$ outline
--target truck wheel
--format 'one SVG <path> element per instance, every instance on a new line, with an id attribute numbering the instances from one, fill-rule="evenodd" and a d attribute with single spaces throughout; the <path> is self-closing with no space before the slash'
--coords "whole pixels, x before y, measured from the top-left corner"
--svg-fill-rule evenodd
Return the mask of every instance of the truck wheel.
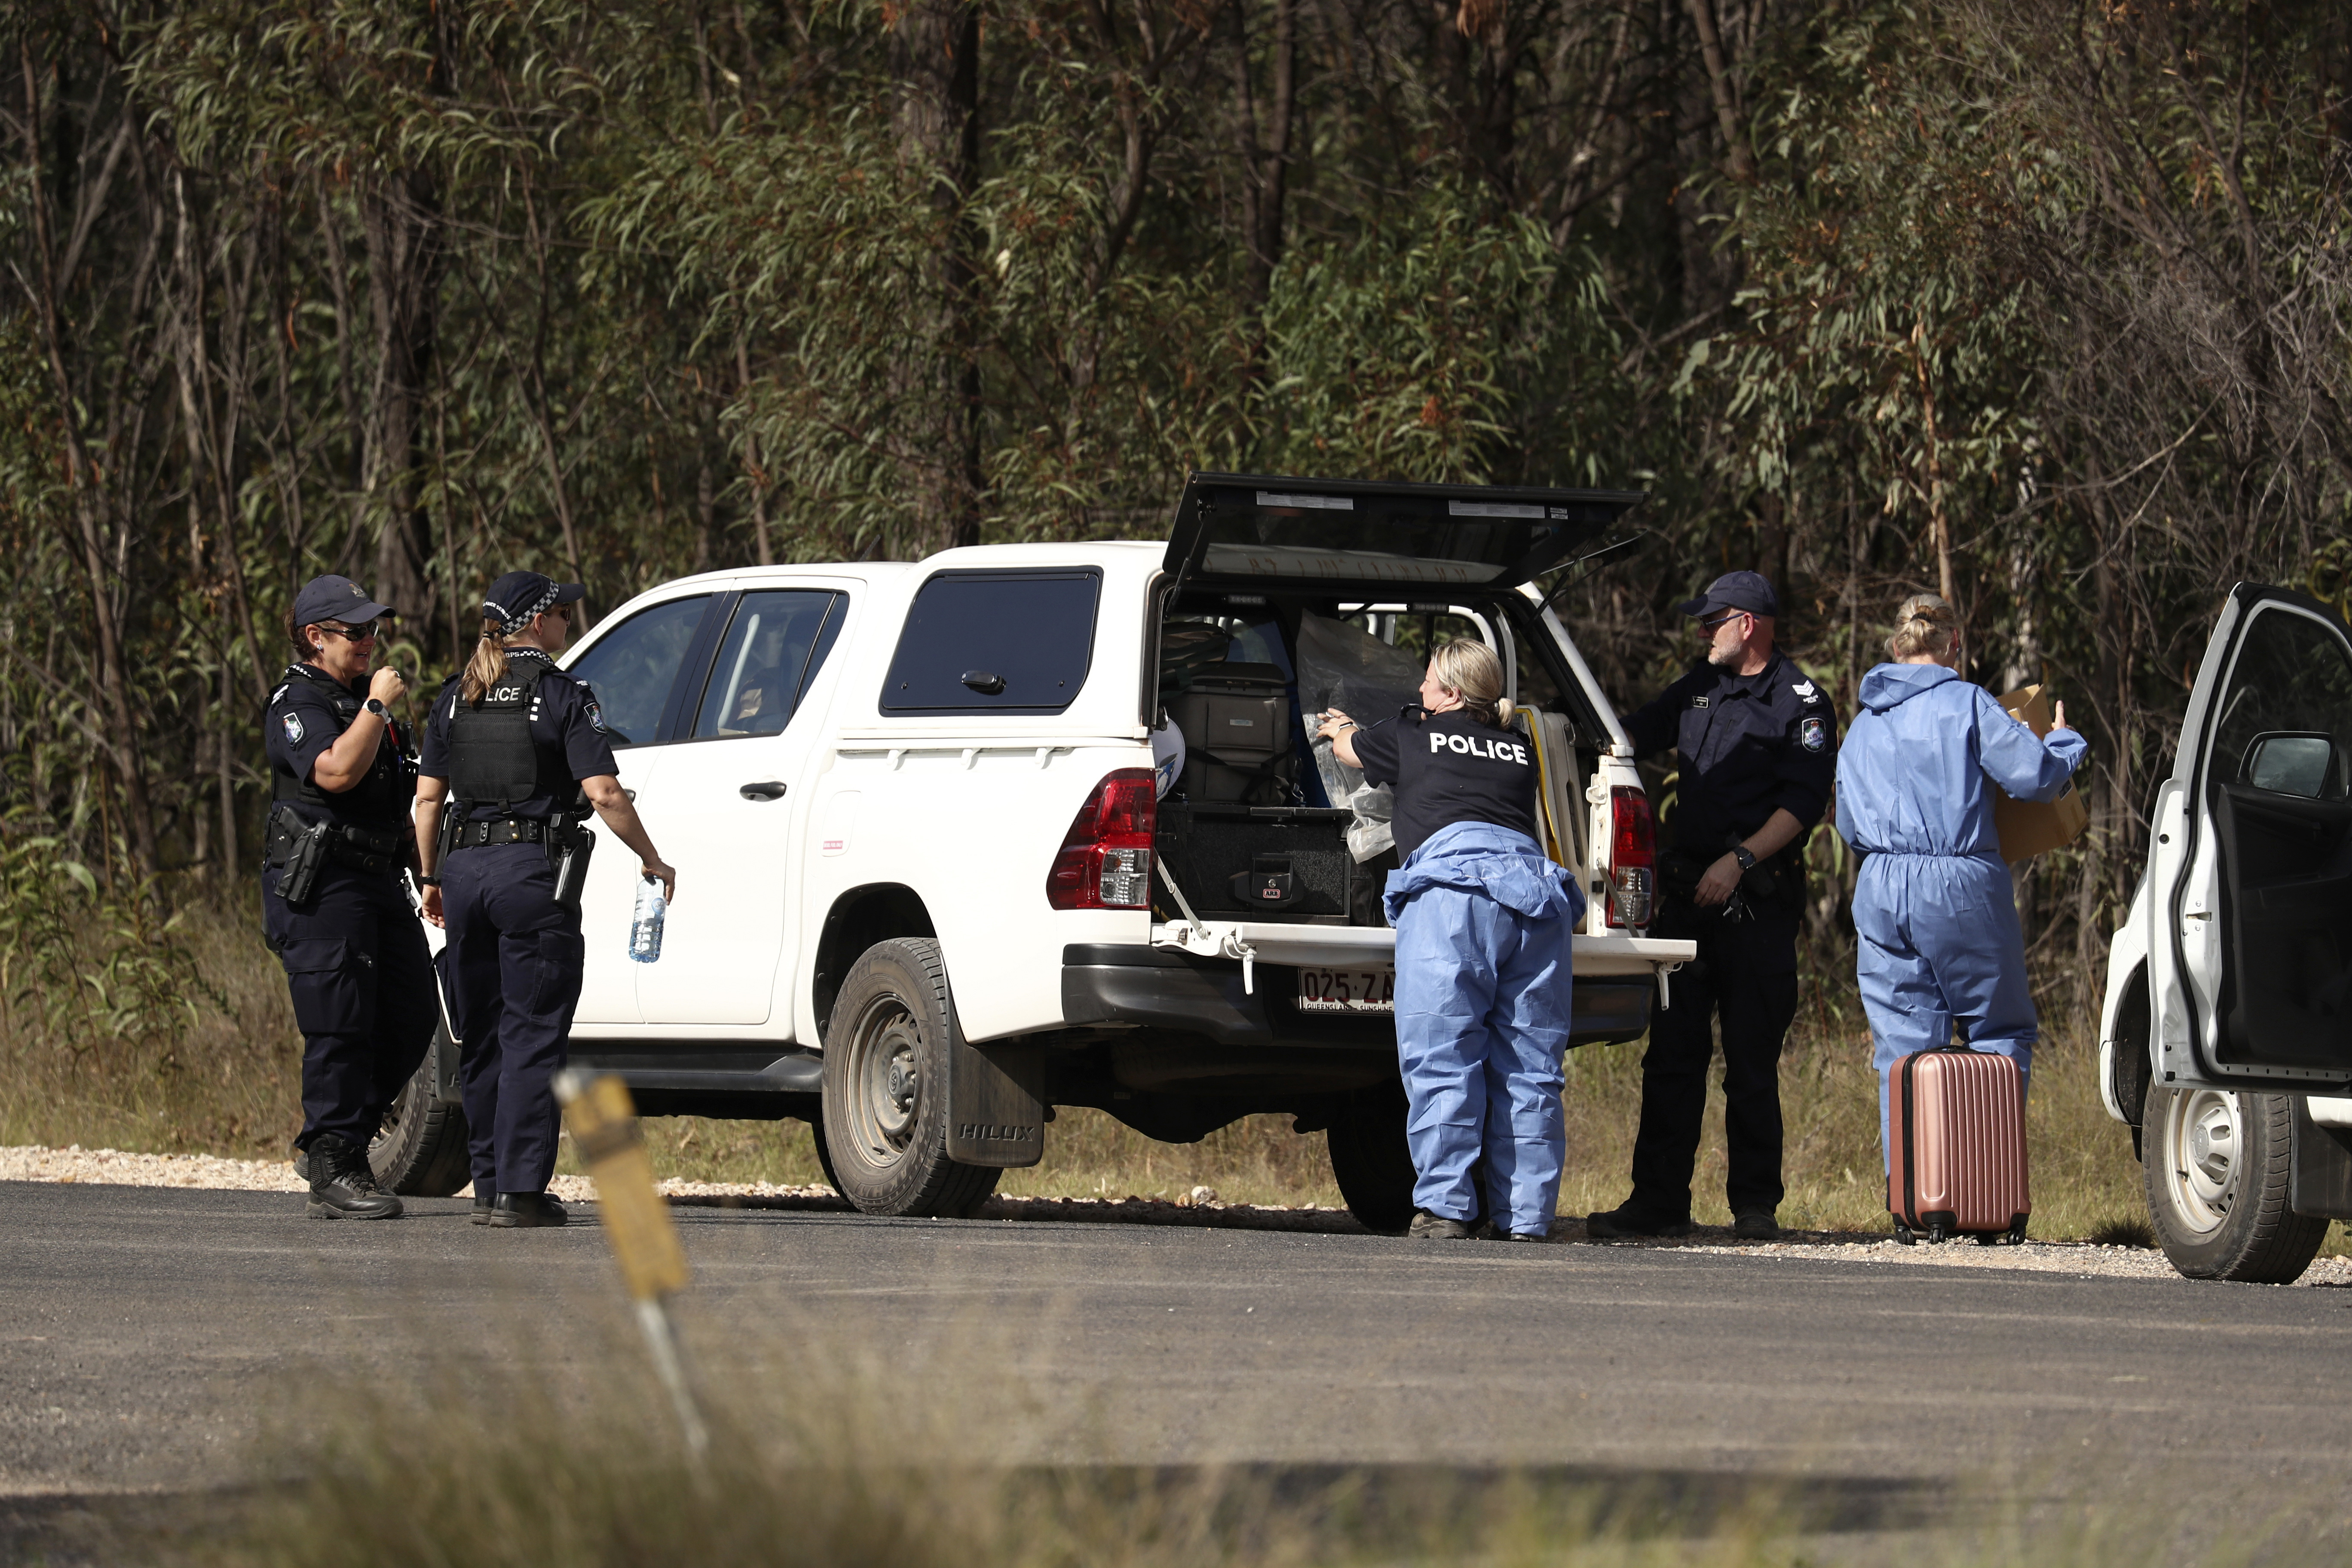
<path id="1" fill-rule="evenodd" d="M 2289 1206 L 2293 1104 L 2289 1096 L 2234 1093 L 2206 1088 L 2170 1089 L 2151 1086 L 2144 1105 L 2144 1180 L 2152 1220 L 2167 1258 L 2186 1278 L 2287 1284 L 2304 1273 L 2325 1238 L 2327 1220 L 2296 1214 Z"/>
<path id="2" fill-rule="evenodd" d="M 1327 1149 L 1334 1178 L 1352 1215 L 1370 1231 L 1402 1235 L 1414 1215 L 1413 1191 L 1416 1177 L 1406 1140 L 1407 1104 L 1401 1088 L 1356 1097 L 1331 1121 L 1327 1131 Z"/>
<path id="3" fill-rule="evenodd" d="M 451 1196 L 470 1182 L 469 1130 L 461 1105 L 437 1103 L 442 1067 L 459 1048 L 444 1025 L 438 1026 L 424 1061 L 404 1088 L 370 1147 L 369 1159 L 378 1183 L 389 1192 L 415 1196 Z"/>
<path id="4" fill-rule="evenodd" d="M 929 939 L 894 939 L 869 947 L 846 975 L 830 1016 L 824 1056 L 823 1106 L 824 1142 L 835 1186 L 862 1212 L 893 1215 L 970 1215 L 993 1190 L 1002 1172 L 953 1161 L 947 1156 L 949 1050 L 957 1035 L 940 944 Z"/>

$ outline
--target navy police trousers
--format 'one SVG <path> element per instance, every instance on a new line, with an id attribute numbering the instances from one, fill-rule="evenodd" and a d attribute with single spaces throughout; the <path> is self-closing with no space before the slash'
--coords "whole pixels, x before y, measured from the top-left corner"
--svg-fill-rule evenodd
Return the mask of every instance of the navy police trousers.
<path id="1" fill-rule="evenodd" d="M 321 868 L 307 908 L 293 910 L 276 893 L 280 868 L 263 870 L 265 935 L 287 971 L 293 1013 L 306 1042 L 300 1083 L 305 1121 L 296 1147 L 307 1150 L 320 1134 L 338 1134 L 363 1151 L 372 1142 L 391 1106 L 425 1058 L 438 1021 L 436 981 L 423 927 L 394 876 L 330 864 Z"/>
<path id="2" fill-rule="evenodd" d="M 578 914 L 556 905 L 552 868 L 541 844 L 478 846 L 451 852 L 442 868 L 448 969 L 455 987 L 452 1004 L 462 1041 L 463 1099 L 469 1129 L 471 1165 L 476 1192 L 543 1193 L 556 1165 L 559 1115 L 551 1089 L 551 1078 L 566 1064 L 568 1035 L 583 981 L 584 950 Z"/>
<path id="3" fill-rule="evenodd" d="M 1633 1161 L 1632 1206 L 1659 1219 L 1677 1223 L 1690 1217 L 1692 1183 L 1719 1017 L 1727 1153 L 1727 1198 L 1733 1214 L 1776 1211 L 1784 1195 L 1782 1177 L 1783 1128 L 1777 1075 L 1781 1050 L 1799 1000 L 1795 965 L 1796 910 L 1775 906 L 1760 909 L 1747 921 L 1690 908 L 1669 906 L 1651 934 L 1697 940 L 1697 959 L 1669 977 L 1670 1005 L 1654 1012 L 1644 1058 L 1642 1110 Z"/>

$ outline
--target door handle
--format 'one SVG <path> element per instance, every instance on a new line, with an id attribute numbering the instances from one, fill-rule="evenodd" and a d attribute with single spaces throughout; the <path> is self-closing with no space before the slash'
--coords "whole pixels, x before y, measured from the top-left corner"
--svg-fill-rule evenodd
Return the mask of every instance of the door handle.
<path id="1" fill-rule="evenodd" d="M 782 797 L 785 795 L 787 787 L 782 781 L 766 781 L 743 784 L 739 788 L 739 795 L 748 800 L 761 801 L 772 801 Z"/>
<path id="2" fill-rule="evenodd" d="M 986 670 L 970 670 L 961 676 L 961 683 L 978 693 L 988 695 L 1003 694 L 1007 685 L 1003 677 Z"/>

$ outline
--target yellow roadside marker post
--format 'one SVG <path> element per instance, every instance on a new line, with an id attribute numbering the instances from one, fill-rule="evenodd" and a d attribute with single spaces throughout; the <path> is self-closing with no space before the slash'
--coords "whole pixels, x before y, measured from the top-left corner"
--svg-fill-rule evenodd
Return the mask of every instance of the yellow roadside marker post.
<path id="1" fill-rule="evenodd" d="M 667 1301 L 688 1283 L 688 1269 L 668 1205 L 656 1187 L 651 1164 L 631 1098 L 620 1076 L 567 1069 L 558 1074 L 553 1086 L 572 1139 L 594 1183 L 600 1219 L 634 1303 L 656 1372 L 673 1399 L 689 1449 L 698 1461 L 707 1453 L 709 1435 L 688 1384 Z"/>

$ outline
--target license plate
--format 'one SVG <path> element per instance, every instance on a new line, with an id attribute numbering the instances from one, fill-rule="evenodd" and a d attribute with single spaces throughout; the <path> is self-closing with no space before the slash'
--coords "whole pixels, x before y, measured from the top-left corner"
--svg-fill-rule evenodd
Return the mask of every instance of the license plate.
<path id="1" fill-rule="evenodd" d="M 1394 1013 L 1395 972 L 1392 966 L 1364 970 L 1299 969 L 1299 1011 L 1304 1012 L 1363 1013 Z"/>

